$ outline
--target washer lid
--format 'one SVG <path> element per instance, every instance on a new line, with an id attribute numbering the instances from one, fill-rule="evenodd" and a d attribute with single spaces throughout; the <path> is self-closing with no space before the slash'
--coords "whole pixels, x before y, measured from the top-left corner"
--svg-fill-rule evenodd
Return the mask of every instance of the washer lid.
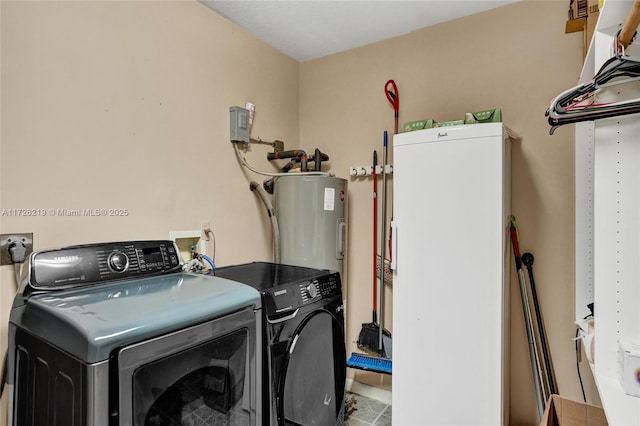
<path id="1" fill-rule="evenodd" d="M 123 281 L 97 286 L 52 292 L 30 296 L 25 305 L 12 309 L 10 321 L 84 361 L 91 363 L 106 360 L 114 349 L 181 329 L 249 307 L 256 309 L 261 307 L 260 294 L 251 287 L 222 278 L 191 274 L 178 273 L 154 277 Z"/>
<path id="2" fill-rule="evenodd" d="M 226 278 L 249 285 L 260 291 L 264 291 L 290 284 L 314 280 L 330 274 L 329 270 L 265 262 L 253 262 L 250 263 L 220 267 L 213 271 L 216 276 Z"/>
<path id="3" fill-rule="evenodd" d="M 341 285 L 339 273 L 328 270 L 263 262 L 251 263 L 218 268 L 213 272 L 216 276 L 230 279 L 254 287 L 262 294 L 263 312 L 270 320 L 279 320 L 290 315 L 300 307 L 318 302 L 319 300 L 341 294 Z"/>

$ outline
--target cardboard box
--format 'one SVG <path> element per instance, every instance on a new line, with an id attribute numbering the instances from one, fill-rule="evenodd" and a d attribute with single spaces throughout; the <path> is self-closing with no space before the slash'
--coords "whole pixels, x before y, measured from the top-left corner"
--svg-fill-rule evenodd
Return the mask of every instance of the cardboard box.
<path id="1" fill-rule="evenodd" d="M 425 129 L 429 129 L 434 127 L 435 120 L 431 119 L 424 119 L 426 120 L 413 121 L 404 123 L 403 127 L 403 131 L 406 132 Z"/>
<path id="2" fill-rule="evenodd" d="M 588 13 L 588 0 L 577 0 L 571 2 L 569 12 L 569 19 L 574 19 L 586 17 Z"/>
<path id="3" fill-rule="evenodd" d="M 434 123 L 434 128 L 445 127 L 456 126 L 465 124 L 465 120 L 452 120 L 454 121 L 438 122 Z"/>
<path id="4" fill-rule="evenodd" d="M 501 109 L 492 109 L 488 110 L 466 113 L 464 122 L 465 124 L 488 123 L 502 122 L 502 118 Z"/>
<path id="5" fill-rule="evenodd" d="M 599 11 L 602 6 L 602 0 L 589 0 L 580 2 L 580 8 L 581 12 L 578 15 L 578 1 L 571 1 L 572 6 L 569 10 L 568 17 L 565 27 L 565 33 L 569 33 L 583 31 L 583 61 L 586 56 L 588 51 L 599 15 Z"/>
<path id="6" fill-rule="evenodd" d="M 634 344 L 624 341 L 620 341 L 618 351 L 618 376 L 623 389 L 626 394 L 633 396 L 640 397 L 640 345 Z"/>
<path id="7" fill-rule="evenodd" d="M 583 35 L 584 38 L 583 43 L 583 61 L 586 56 L 594 34 L 596 25 L 599 15 L 599 3 L 595 0 L 588 0 L 588 14 L 586 18 Z"/>
<path id="8" fill-rule="evenodd" d="M 558 395 L 552 395 L 547 404 L 540 426 L 606 426 L 608 425 L 604 411 L 602 408 L 587 404 L 570 400 Z"/>

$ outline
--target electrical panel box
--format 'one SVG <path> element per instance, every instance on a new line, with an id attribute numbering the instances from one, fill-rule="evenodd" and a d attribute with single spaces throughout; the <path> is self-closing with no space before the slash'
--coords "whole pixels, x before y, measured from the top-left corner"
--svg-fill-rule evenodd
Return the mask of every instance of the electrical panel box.
<path id="1" fill-rule="evenodd" d="M 242 142 L 249 143 L 250 139 L 250 129 L 249 111 L 244 108 L 235 106 L 230 108 L 230 138 L 231 142 Z"/>

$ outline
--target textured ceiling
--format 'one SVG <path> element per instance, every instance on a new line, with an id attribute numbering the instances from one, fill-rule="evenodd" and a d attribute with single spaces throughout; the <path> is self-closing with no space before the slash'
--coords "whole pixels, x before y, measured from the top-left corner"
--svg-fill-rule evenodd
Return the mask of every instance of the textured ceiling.
<path id="1" fill-rule="evenodd" d="M 422 28 L 509 4 L 520 0 L 380 0 L 376 1 L 366 0 L 339 1 L 335 0 L 298 0 L 294 1 L 280 0 L 199 0 L 205 5 L 278 50 L 301 62 L 314 59 L 397 36 Z"/>

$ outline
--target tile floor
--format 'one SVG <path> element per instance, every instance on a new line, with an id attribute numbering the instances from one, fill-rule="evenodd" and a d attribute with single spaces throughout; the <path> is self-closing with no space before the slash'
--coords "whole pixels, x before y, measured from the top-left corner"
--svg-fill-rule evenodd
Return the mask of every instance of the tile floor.
<path id="1" fill-rule="evenodd" d="M 347 391 L 346 396 L 345 419 L 344 426 L 391 426 L 391 422 L 392 406 L 386 403 L 360 395 Z"/>

